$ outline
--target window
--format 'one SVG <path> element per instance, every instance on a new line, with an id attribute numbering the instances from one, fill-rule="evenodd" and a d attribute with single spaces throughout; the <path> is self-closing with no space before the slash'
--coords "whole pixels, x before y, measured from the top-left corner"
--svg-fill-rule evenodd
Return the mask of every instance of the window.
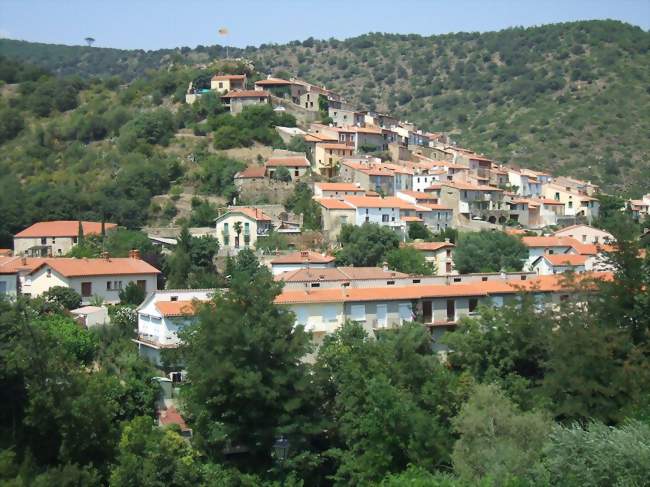
<path id="1" fill-rule="evenodd" d="M 299 177 L 299 170 L 296 169 L 294 172 L 294 176 L 297 177 Z"/>
<path id="2" fill-rule="evenodd" d="M 387 280 L 387 285 L 395 285 L 395 281 L 393 280 L 389 280 L 388 282 Z"/>
<path id="3" fill-rule="evenodd" d="M 46 275 L 49 279 L 51 276 L 51 268 L 47 268 Z"/>
<path id="4" fill-rule="evenodd" d="M 41 240 L 41 245 L 46 245 L 47 241 L 47 238 L 46 237 L 42 237 Z"/>
<path id="5" fill-rule="evenodd" d="M 413 319 L 413 315 L 411 305 L 408 303 L 400 303 L 398 307 L 400 319 L 403 321 L 412 321 Z"/>
<path id="6" fill-rule="evenodd" d="M 520 281 L 521 280 L 523 281 L 527 279 L 527 276 L 525 275 L 521 275 L 520 277 Z"/>
<path id="7" fill-rule="evenodd" d="M 481 278 L 483 282 L 486 282 L 488 279 L 489 278 L 485 276 Z"/>
<path id="8" fill-rule="evenodd" d="M 218 86 L 220 89 L 223 88 L 223 82 L 219 82 L 218 85 Z"/>
<path id="9" fill-rule="evenodd" d="M 112 285 L 111 281 L 107 281 L 106 284 L 106 290 L 109 291 L 112 289 Z"/>
<path id="10" fill-rule="evenodd" d="M 320 287 L 320 283 L 312 283 L 309 285 L 313 288 L 318 288 Z"/>
<path id="11" fill-rule="evenodd" d="M 82 282 L 81 285 L 81 293 L 82 297 L 88 297 L 92 296 L 92 283 L 90 282 Z"/>
<path id="12" fill-rule="evenodd" d="M 174 302 L 178 301 L 178 296 L 171 296 L 170 299 L 170 301 Z"/>
<path id="13" fill-rule="evenodd" d="M 447 320 L 448 322 L 455 321 L 455 300 L 447 300 Z"/>
<path id="14" fill-rule="evenodd" d="M 369 222 L 369 218 L 367 215 L 365 218 L 365 222 Z"/>
<path id="15" fill-rule="evenodd" d="M 0 281 L 0 295 L 2 295 L 6 294 L 7 290 L 7 283 L 8 282 Z"/>
<path id="16" fill-rule="evenodd" d="M 73 237 L 73 239 L 72 239 L 74 244 L 77 244 L 78 240 L 78 239 L 77 237 Z"/>
<path id="17" fill-rule="evenodd" d="M 366 317 L 365 305 L 361 304 L 362 305 L 351 305 L 350 312 L 350 320 L 355 321 L 365 321 Z"/>
<path id="18" fill-rule="evenodd" d="M 451 249 L 446 249 L 446 257 L 449 258 L 451 257 Z"/>
<path id="19" fill-rule="evenodd" d="M 55 244 L 56 242 L 56 238 L 54 237 L 52 237 L 52 244 Z"/>
<path id="20" fill-rule="evenodd" d="M 419 279 L 413 279 L 412 282 L 413 284 L 417 284 L 421 283 L 421 280 Z"/>
<path id="21" fill-rule="evenodd" d="M 378 326 L 383 327 L 387 326 L 387 305 L 385 304 L 378 304 L 377 307 L 377 322 Z"/>
<path id="22" fill-rule="evenodd" d="M 469 303 L 468 310 L 469 308 L 469 313 L 473 313 L 476 311 L 478 304 L 478 298 L 469 298 Z"/>
<path id="23" fill-rule="evenodd" d="M 387 223 L 385 222 L 389 222 L 389 215 L 385 214 L 383 214 L 382 217 L 382 222 Z"/>
<path id="24" fill-rule="evenodd" d="M 452 280 L 457 283 L 457 282 L 461 282 L 462 278 L 460 277 L 456 277 Z"/>

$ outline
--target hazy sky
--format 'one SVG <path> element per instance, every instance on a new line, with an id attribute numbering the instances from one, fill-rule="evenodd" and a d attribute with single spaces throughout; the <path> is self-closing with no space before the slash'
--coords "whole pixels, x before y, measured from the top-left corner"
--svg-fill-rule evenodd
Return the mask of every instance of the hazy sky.
<path id="1" fill-rule="evenodd" d="M 617 19 L 650 29 L 650 0 L 392 0 L 323 0 L 243 0 L 237 1 L 197 0 L 0 0 L 0 37 L 50 43 L 81 44 L 86 36 L 96 38 L 96 46 L 107 47 L 153 49 L 168 47 L 207 45 L 219 43 L 242 47 L 272 42 L 281 43 L 297 39 L 335 37 L 341 39 L 369 32 L 414 33 L 425 35 L 464 31 L 491 31 L 513 26 L 529 26 L 555 22 L 591 19 Z M 225 41 L 216 33 L 220 27 L 227 27 L 231 33 Z"/>

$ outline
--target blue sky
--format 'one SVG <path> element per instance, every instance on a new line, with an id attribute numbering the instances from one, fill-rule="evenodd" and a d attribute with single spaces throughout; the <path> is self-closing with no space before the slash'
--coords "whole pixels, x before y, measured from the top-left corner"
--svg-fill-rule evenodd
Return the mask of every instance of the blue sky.
<path id="1" fill-rule="evenodd" d="M 341 39 L 369 32 L 414 33 L 425 35 L 464 31 L 490 31 L 515 26 L 529 26 L 565 21 L 612 18 L 631 23 L 650 31 L 650 0 L 401 0 L 397 1 L 337 0 L 242 0 L 238 1 L 206 0 L 150 0 L 0 0 L 0 36 L 31 41 L 67 44 L 83 44 L 84 37 L 93 36 L 100 47 L 152 49 L 225 43 L 241 47 L 273 42 L 282 43 L 295 39 L 335 37 Z M 225 41 L 216 33 L 220 27 L 227 27 L 231 33 Z"/>

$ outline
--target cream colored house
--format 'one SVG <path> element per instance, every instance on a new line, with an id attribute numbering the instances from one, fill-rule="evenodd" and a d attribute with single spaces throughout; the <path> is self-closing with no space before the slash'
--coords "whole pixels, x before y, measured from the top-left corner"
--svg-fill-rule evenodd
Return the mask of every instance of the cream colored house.
<path id="1" fill-rule="evenodd" d="M 101 298 L 106 304 L 115 304 L 120 302 L 119 292 L 126 287 L 129 283 L 134 282 L 146 292 L 150 292 L 157 289 L 157 278 L 160 271 L 146 262 L 140 259 L 137 253 L 128 258 L 112 258 L 108 257 L 92 259 L 58 258 L 47 259 L 24 276 L 24 280 L 21 284 L 21 293 L 34 297 L 39 296 L 52 287 L 61 286 L 73 289 L 82 296 L 82 304 L 89 304 L 94 298 Z"/>
<path id="2" fill-rule="evenodd" d="M 211 78 L 210 89 L 220 94 L 223 94 L 233 90 L 244 90 L 246 86 L 246 74 L 242 75 L 216 75 Z"/>
<path id="3" fill-rule="evenodd" d="M 354 152 L 354 147 L 341 143 L 336 143 L 324 142 L 324 143 L 315 143 L 314 159 L 315 163 L 314 170 L 319 174 L 329 177 L 335 176 L 338 172 L 338 167 L 342 158 L 352 156 Z"/>
<path id="4" fill-rule="evenodd" d="M 79 227 L 79 221 L 72 220 L 58 221 L 38 222 L 23 230 L 14 236 L 14 255 L 21 255 L 33 257 L 39 257 L 62 256 L 66 254 L 78 243 Z M 117 225 L 113 223 L 82 221 L 83 236 L 101 235 L 103 225 L 105 231 L 110 231 L 116 229 Z"/>
<path id="5" fill-rule="evenodd" d="M 570 186 L 561 186 L 554 183 L 543 185 L 543 197 L 551 199 L 559 202 L 564 203 L 565 207 L 564 211 L 566 216 L 572 216 L 586 219 L 588 223 L 599 216 L 599 203 L 597 199 L 584 193 L 580 193 Z"/>
<path id="6" fill-rule="evenodd" d="M 412 247 L 421 252 L 424 256 L 426 261 L 436 264 L 437 275 L 441 275 L 458 274 L 453 268 L 453 252 L 455 245 L 447 240 L 443 242 L 416 242 L 409 244 Z"/>
<path id="7" fill-rule="evenodd" d="M 227 212 L 220 216 L 216 220 L 216 238 L 219 242 L 220 248 L 227 252 L 232 251 L 236 252 L 240 249 L 254 247 L 257 241 L 258 237 L 268 235 L 272 227 L 271 222 L 271 218 L 262 211 L 253 207 L 230 207 Z"/>
<path id="8" fill-rule="evenodd" d="M 362 196 L 366 194 L 365 190 L 355 183 L 329 183 L 324 182 L 320 183 L 314 183 L 314 198 L 329 198 L 342 199 L 347 196 Z"/>
<path id="9" fill-rule="evenodd" d="M 327 241 L 332 242 L 336 241 L 340 233 L 342 226 L 346 224 L 355 224 L 356 212 L 356 208 L 342 200 L 333 198 L 321 198 L 316 200 L 321 207 L 321 213 L 322 231 L 324 236 Z"/>
<path id="10" fill-rule="evenodd" d="M 582 224 L 578 225 L 574 225 L 563 228 L 553 233 L 554 236 L 559 237 L 568 237 L 573 238 L 582 243 L 589 244 L 604 244 L 614 242 L 615 239 L 611 233 L 597 228 Z"/>
<path id="11" fill-rule="evenodd" d="M 248 90 L 233 90 L 222 96 L 221 98 L 225 106 L 227 106 L 232 114 L 238 114 L 242 112 L 245 107 L 254 105 L 265 104 L 270 104 L 270 94 L 264 91 Z"/>

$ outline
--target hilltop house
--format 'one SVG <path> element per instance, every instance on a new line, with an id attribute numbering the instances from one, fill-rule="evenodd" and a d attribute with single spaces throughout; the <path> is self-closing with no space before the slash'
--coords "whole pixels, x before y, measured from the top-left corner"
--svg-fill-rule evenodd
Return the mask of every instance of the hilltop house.
<path id="1" fill-rule="evenodd" d="M 216 219 L 216 238 L 219 242 L 220 248 L 226 252 L 233 251 L 237 251 L 241 248 L 254 247 L 257 241 L 258 237 L 268 235 L 272 227 L 271 222 L 271 218 L 262 211 L 253 207 L 230 207 L 227 211 Z"/>
<path id="2" fill-rule="evenodd" d="M 642 221 L 650 215 L 650 194 L 645 194 L 640 200 L 636 200 L 632 199 L 628 201 L 628 205 L 632 213 L 634 219 L 638 221 Z"/>
<path id="3" fill-rule="evenodd" d="M 246 86 L 246 74 L 240 75 L 214 75 L 211 79 L 210 86 L 211 90 L 217 92 L 218 94 L 222 94 L 237 90 L 245 90 Z"/>
<path id="4" fill-rule="evenodd" d="M 150 360 L 157 365 L 162 365 L 161 350 L 177 348 L 180 343 L 178 333 L 195 320 L 197 305 L 209 301 L 216 291 L 212 289 L 183 289 L 179 290 L 169 289 L 156 291 L 149 294 L 137 309 L 138 317 L 138 337 L 134 341 L 138 346 L 140 355 Z"/>
<path id="5" fill-rule="evenodd" d="M 295 181 L 306 175 L 310 168 L 309 160 L 303 155 L 288 155 L 286 156 L 274 156 L 269 158 L 266 162 L 266 175 L 271 178 L 273 178 L 278 168 L 282 167 L 286 168 L 289 172 L 291 179 Z"/>
<path id="6" fill-rule="evenodd" d="M 23 230 L 14 236 L 14 255 L 21 255 L 35 257 L 61 256 L 66 254 L 78 243 L 79 229 L 79 221 L 73 220 L 59 221 L 38 222 Z M 83 236 L 100 235 L 104 231 L 110 231 L 116 229 L 117 225 L 113 223 L 82 221 Z"/>
<path id="7" fill-rule="evenodd" d="M 409 244 L 409 245 L 423 254 L 427 262 L 435 263 L 438 275 L 446 275 L 454 273 L 453 268 L 453 251 L 456 246 L 447 239 L 443 242 L 416 242 Z"/>
<path id="8" fill-rule="evenodd" d="M 575 189 L 570 186 L 561 186 L 555 183 L 552 183 L 543 185 L 543 194 L 545 198 L 551 199 L 565 204 L 565 215 L 584 219 L 589 223 L 599 216 L 599 203 L 597 199 L 584 193 L 580 193 Z"/>
<path id="9" fill-rule="evenodd" d="M 431 186 L 427 191 L 436 195 L 440 204 L 453 210 L 455 225 L 469 225 L 474 220 L 483 220 L 495 224 L 505 224 L 510 217 L 508 204 L 503 200 L 503 190 L 489 186 L 458 181 L 452 182 L 442 182 Z"/>
<path id="10" fill-rule="evenodd" d="M 235 90 L 229 92 L 221 97 L 222 100 L 225 106 L 229 108 L 231 114 L 240 114 L 246 106 L 262 104 L 270 104 L 270 94 L 264 91 L 250 90 Z"/>

